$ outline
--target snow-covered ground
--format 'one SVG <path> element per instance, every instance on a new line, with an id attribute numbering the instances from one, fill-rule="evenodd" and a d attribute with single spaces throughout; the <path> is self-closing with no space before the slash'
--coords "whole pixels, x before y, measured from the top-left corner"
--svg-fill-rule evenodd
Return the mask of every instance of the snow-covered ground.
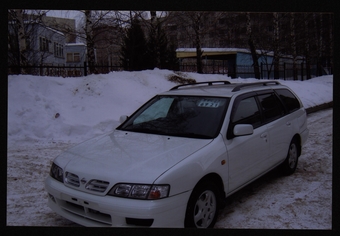
<path id="1" fill-rule="evenodd" d="M 177 84 L 168 81 L 168 76 L 175 75 L 172 71 L 156 69 L 138 72 L 114 72 L 104 75 L 91 75 L 86 77 L 72 78 L 44 77 L 25 75 L 8 76 L 8 124 L 7 175 L 7 226 L 78 226 L 59 216 L 47 207 L 47 195 L 44 189 L 44 180 L 48 174 L 50 165 L 54 157 L 72 145 L 92 137 L 112 130 L 117 126 L 120 115 L 128 115 L 157 93 L 168 90 Z M 272 172 L 230 197 L 226 207 L 221 213 L 215 228 L 269 228 L 300 229 L 331 229 L 332 169 L 332 109 L 308 115 L 310 135 L 301 157 L 295 174 L 288 177 L 279 176 Z M 333 76 L 324 76 L 305 81 L 279 81 L 291 88 L 298 94 L 306 108 L 333 101 Z M 180 75 L 197 81 L 228 80 L 232 82 L 253 82 L 257 79 L 232 79 L 224 75 L 213 75 L 190 73 L 181 73 Z"/>

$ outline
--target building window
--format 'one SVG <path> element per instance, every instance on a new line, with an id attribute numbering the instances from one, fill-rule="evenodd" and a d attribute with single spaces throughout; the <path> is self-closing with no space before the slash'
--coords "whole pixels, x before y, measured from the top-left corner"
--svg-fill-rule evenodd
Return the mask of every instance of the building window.
<path id="1" fill-rule="evenodd" d="M 64 56 L 63 51 L 63 45 L 60 44 L 55 42 L 54 45 L 54 53 L 55 57 L 62 57 Z"/>
<path id="2" fill-rule="evenodd" d="M 67 62 L 80 62 L 80 53 L 67 53 Z"/>
<path id="3" fill-rule="evenodd" d="M 49 49 L 49 41 L 44 37 L 39 37 L 40 43 L 40 51 L 47 51 L 48 53 Z"/>

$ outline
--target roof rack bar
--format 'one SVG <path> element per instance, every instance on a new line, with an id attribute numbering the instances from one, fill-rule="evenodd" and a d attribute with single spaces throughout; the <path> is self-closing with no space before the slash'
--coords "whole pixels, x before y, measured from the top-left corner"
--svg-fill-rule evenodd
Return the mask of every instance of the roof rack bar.
<path id="1" fill-rule="evenodd" d="M 228 81 L 207 81 L 205 82 L 192 83 L 186 84 L 182 84 L 174 87 L 170 89 L 170 91 L 173 90 L 175 90 L 181 87 L 188 86 L 193 86 L 197 85 L 206 84 L 210 86 L 217 83 L 230 84 L 232 84 Z"/>
<path id="2" fill-rule="evenodd" d="M 234 87 L 232 91 L 233 92 L 239 91 L 241 88 L 249 86 L 260 85 L 266 86 L 270 84 L 280 85 L 280 82 L 276 81 L 264 81 L 266 82 L 262 82 L 246 83 L 240 84 Z"/>

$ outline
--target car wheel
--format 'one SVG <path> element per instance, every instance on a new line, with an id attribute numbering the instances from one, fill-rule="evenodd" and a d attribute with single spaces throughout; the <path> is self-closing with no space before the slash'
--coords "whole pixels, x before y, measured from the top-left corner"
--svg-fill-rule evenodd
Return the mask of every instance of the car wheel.
<path id="1" fill-rule="evenodd" d="M 283 173 L 286 175 L 290 175 L 294 173 L 296 169 L 298 161 L 299 153 L 299 146 L 297 141 L 295 140 L 297 139 L 293 139 L 290 144 L 287 156 L 282 166 Z"/>
<path id="2" fill-rule="evenodd" d="M 216 222 L 219 205 L 218 200 L 219 202 L 218 196 L 219 192 L 217 188 L 213 183 L 209 182 L 204 182 L 194 189 L 190 197 L 187 208 L 185 220 L 185 227 L 198 228 L 212 228 Z"/>

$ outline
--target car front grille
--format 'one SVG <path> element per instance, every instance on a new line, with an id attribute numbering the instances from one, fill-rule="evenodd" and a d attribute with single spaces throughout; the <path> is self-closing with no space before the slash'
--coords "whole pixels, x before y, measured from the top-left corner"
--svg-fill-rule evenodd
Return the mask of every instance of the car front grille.
<path id="1" fill-rule="evenodd" d="M 100 193 L 105 192 L 109 185 L 109 182 L 101 180 L 100 180 L 95 179 L 91 180 L 85 185 L 85 189 L 96 192 Z M 74 187 L 79 187 L 82 180 L 83 182 L 83 179 L 80 181 L 78 175 L 68 172 L 66 172 L 65 179 L 65 183 L 66 183 Z"/>
<path id="2" fill-rule="evenodd" d="M 85 188 L 92 191 L 100 192 L 104 192 L 107 188 L 109 184 L 109 182 L 100 180 L 90 180 L 92 181 L 88 181 L 90 182 L 86 184 Z"/>

